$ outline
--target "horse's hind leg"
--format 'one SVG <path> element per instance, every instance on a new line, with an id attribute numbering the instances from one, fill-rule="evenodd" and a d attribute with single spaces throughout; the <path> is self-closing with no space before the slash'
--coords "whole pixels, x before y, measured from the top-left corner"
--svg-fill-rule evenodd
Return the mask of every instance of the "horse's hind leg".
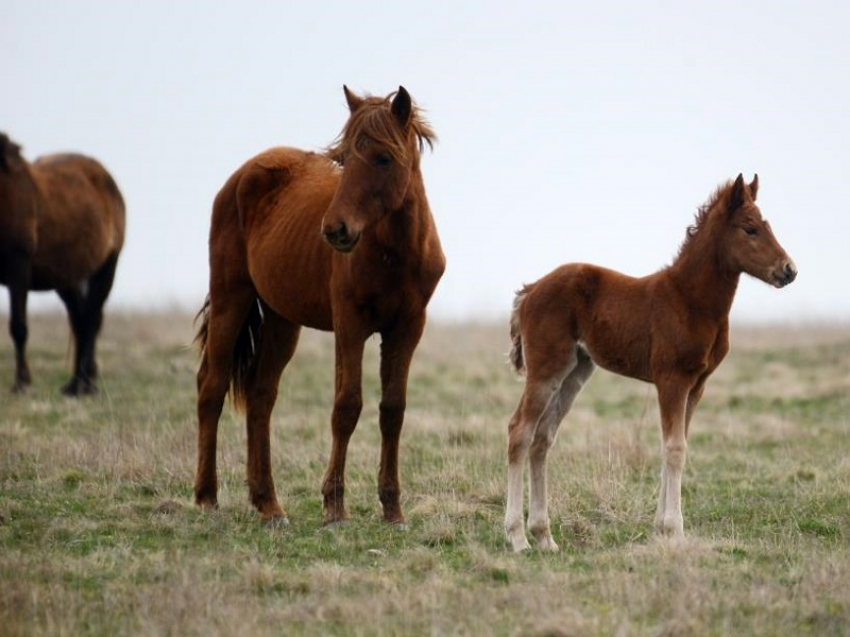
<path id="1" fill-rule="evenodd" d="M 252 303 L 257 302 L 253 288 L 245 287 L 231 290 L 226 294 L 215 295 L 215 299 L 223 298 L 223 303 L 213 301 L 212 295 L 206 310 L 206 339 L 203 347 L 201 364 L 197 376 L 198 401 L 197 406 L 199 428 L 198 433 L 198 461 L 194 489 L 196 503 L 203 509 L 216 509 L 218 485 L 216 463 L 218 423 L 230 384 L 234 349 L 244 322 Z"/>
<path id="2" fill-rule="evenodd" d="M 66 306 L 76 343 L 75 352 L 74 375 L 62 390 L 64 394 L 74 396 L 94 393 L 96 389 L 95 383 L 98 373 L 95 355 L 95 343 L 102 325 L 104 305 L 113 285 L 118 255 L 113 253 L 106 261 L 90 278 L 83 287 L 57 291 Z"/>
<path id="3" fill-rule="evenodd" d="M 282 318 L 264 304 L 263 309 L 264 317 L 261 332 L 256 366 L 246 392 L 248 457 L 248 483 L 251 501 L 260 513 L 263 522 L 269 523 L 279 521 L 286 524 L 286 514 L 279 504 L 271 471 L 270 428 L 271 413 L 277 397 L 279 380 L 284 368 L 294 354 L 301 327 Z"/>
<path id="4" fill-rule="evenodd" d="M 580 347 L 576 347 L 574 361 L 571 361 L 572 369 L 562 382 L 536 429 L 529 453 L 530 475 L 529 489 L 530 493 L 528 529 L 541 548 L 547 550 L 559 550 L 552 537 L 548 509 L 547 470 L 547 456 L 556 436 L 560 424 L 570 409 L 576 397 L 596 367 L 585 351 Z"/>

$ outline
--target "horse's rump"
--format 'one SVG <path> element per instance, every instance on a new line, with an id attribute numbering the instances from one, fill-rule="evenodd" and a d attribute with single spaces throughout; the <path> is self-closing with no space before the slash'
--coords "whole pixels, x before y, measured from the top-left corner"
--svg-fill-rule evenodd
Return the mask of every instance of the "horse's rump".
<path id="1" fill-rule="evenodd" d="M 109 260 L 116 258 L 123 248 L 125 229 L 125 202 L 116 183 L 107 170 L 97 161 L 89 157 L 73 154 L 59 154 L 40 158 L 32 164 L 32 175 L 40 193 L 41 201 L 37 218 L 37 238 L 32 262 L 33 274 L 33 289 L 46 290 L 72 286 L 88 278 Z"/>

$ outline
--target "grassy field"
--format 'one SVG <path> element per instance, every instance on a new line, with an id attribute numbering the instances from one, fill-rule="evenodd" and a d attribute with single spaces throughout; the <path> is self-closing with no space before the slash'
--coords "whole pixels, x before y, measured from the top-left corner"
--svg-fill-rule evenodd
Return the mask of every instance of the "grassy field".
<path id="1" fill-rule="evenodd" d="M 220 430 L 220 511 L 205 515 L 191 503 L 196 434 L 194 376 L 197 362 L 188 315 L 108 316 L 100 346 L 101 393 L 88 400 L 65 399 L 58 391 L 70 372 L 68 335 L 63 316 L 35 316 L 30 325 L 30 360 L 35 385 L 25 396 L 12 395 L 13 360 L 10 338 L 0 337 L 0 635 L 624 635 L 847 635 L 850 622 L 850 326 L 739 328 L 732 332 L 733 351 L 710 382 L 693 424 L 683 491 L 686 540 L 665 542 L 651 535 L 659 468 L 658 415 L 653 388 L 599 371 L 578 400 L 550 456 L 551 514 L 559 554 L 511 554 L 503 536 L 506 426 L 522 387 L 506 364 L 506 325 L 429 325 L 413 366 L 401 456 L 407 531 L 382 525 L 375 484 L 378 459 L 376 338 L 367 349 L 363 415 L 349 452 L 347 497 L 353 518 L 348 525 L 322 530 L 320 485 L 329 449 L 334 347 L 330 336 L 307 331 L 285 378 L 273 420 L 274 473 L 291 525 L 283 529 L 264 528 L 247 501 L 244 424 L 226 407 Z"/>

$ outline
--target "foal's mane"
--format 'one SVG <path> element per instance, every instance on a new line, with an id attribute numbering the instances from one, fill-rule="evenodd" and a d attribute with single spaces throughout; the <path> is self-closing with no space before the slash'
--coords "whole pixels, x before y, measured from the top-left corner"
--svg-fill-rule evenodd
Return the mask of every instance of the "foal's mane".
<path id="1" fill-rule="evenodd" d="M 716 208 L 721 207 L 725 210 L 729 204 L 729 193 L 734 182 L 730 181 L 720 184 L 709 198 L 707 202 L 700 206 L 695 214 L 694 221 L 687 229 L 685 238 L 680 246 L 677 258 L 683 254 L 694 242 L 700 235 L 701 231 L 709 224 L 709 219 Z"/>
<path id="2" fill-rule="evenodd" d="M 335 162 L 341 165 L 347 155 L 361 153 L 357 143 L 364 138 L 371 139 L 387 147 L 388 152 L 397 160 L 406 158 L 408 151 L 408 139 L 401 134 L 391 110 L 392 101 L 396 94 L 394 91 L 384 98 L 368 95 L 364 96 L 362 103 L 350 116 L 339 136 L 325 151 L 325 155 Z M 436 139 L 436 134 L 422 115 L 421 110 L 413 103 L 410 119 L 410 128 L 418 139 L 420 153 L 426 144 L 432 149 Z"/>

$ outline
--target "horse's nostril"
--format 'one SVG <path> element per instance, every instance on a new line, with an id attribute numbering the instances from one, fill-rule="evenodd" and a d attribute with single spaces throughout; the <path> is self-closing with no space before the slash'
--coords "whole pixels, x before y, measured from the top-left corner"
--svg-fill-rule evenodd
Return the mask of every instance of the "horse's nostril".
<path id="1" fill-rule="evenodd" d="M 336 243 L 344 241 L 347 236 L 347 228 L 344 222 L 340 222 L 334 229 L 327 229 L 324 231 L 324 235 L 327 240 L 332 243 Z"/>

